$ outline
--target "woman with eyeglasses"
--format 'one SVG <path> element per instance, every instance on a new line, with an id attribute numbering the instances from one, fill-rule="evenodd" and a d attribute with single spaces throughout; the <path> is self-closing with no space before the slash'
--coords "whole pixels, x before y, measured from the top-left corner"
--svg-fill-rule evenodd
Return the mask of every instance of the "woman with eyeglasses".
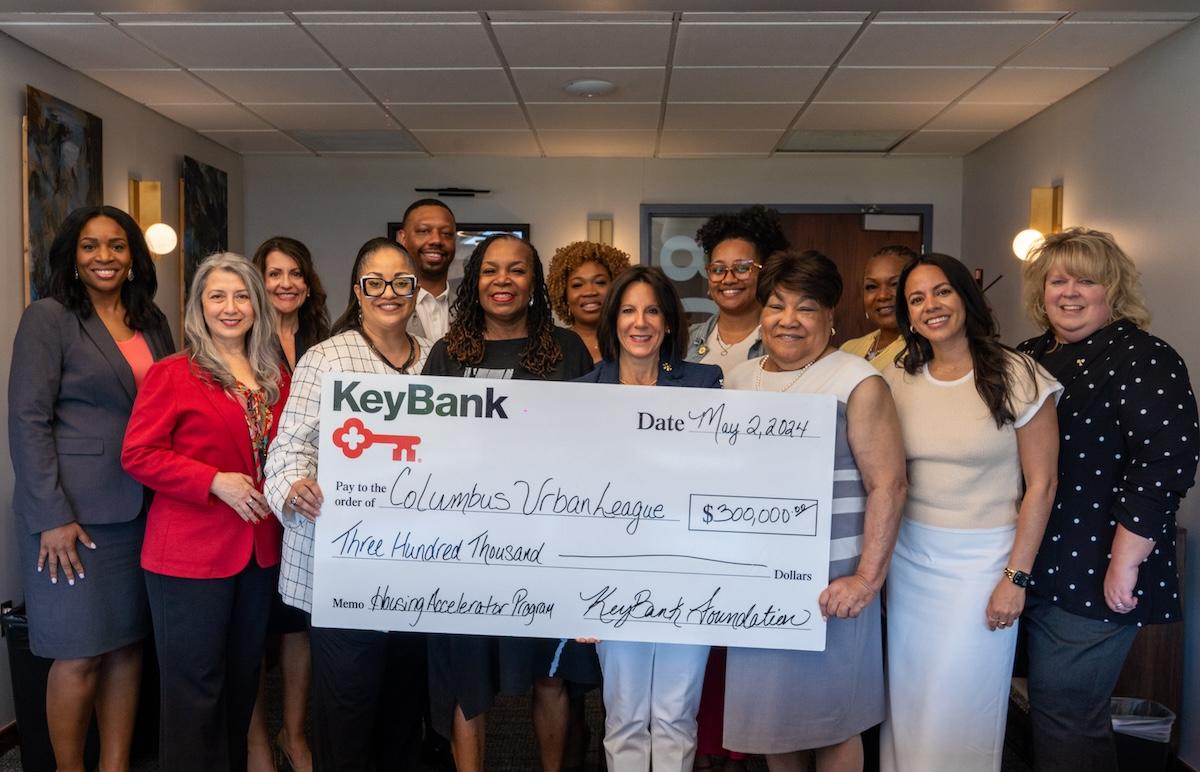
<path id="1" fill-rule="evenodd" d="M 723 214 L 712 217 L 697 231 L 696 239 L 705 254 L 709 295 L 717 306 L 717 312 L 707 320 L 690 326 L 687 361 L 719 365 L 727 376 L 737 364 L 763 354 L 759 320 L 761 306 L 756 297 L 756 283 L 763 263 L 769 255 L 788 246 L 777 211 L 757 204 L 732 214 Z"/>
<path id="2" fill-rule="evenodd" d="M 321 512 L 323 494 L 317 482 L 321 385 L 323 373 L 346 372 L 385 375 L 410 375 L 421 371 L 430 343 L 407 332 L 407 324 L 414 311 L 417 282 L 411 257 L 397 242 L 377 237 L 361 246 L 352 268 L 352 288 L 347 308 L 333 326 L 333 336 L 309 349 L 296 364 L 290 397 L 281 418 L 278 436 L 267 459 L 265 492 L 271 508 L 285 526 L 279 592 L 286 604 L 311 613 L 314 522 Z M 413 660 L 424 656 L 425 637 L 417 634 L 312 627 L 310 633 L 313 675 L 313 757 L 315 770 L 411 769 L 418 764 L 423 689 L 419 670 L 410 666 Z"/>
<path id="3" fill-rule="evenodd" d="M 554 324 L 542 264 L 532 244 L 507 233 L 486 238 L 475 249 L 464 267 L 464 277 L 451 308 L 452 323 L 446 336 L 433 346 L 423 374 L 439 376 L 563 381 L 577 378 L 592 370 L 592 357 L 578 335 Z M 451 741 L 456 767 L 461 772 L 483 771 L 487 713 L 497 693 L 533 692 L 533 722 L 543 770 L 551 772 L 561 768 L 567 732 L 568 698 L 565 682 L 586 683 L 596 681 L 587 671 L 596 669 L 594 649 L 570 641 L 556 660 L 559 640 L 468 635 L 429 635 L 430 702 L 434 729 Z"/>
<path id="4" fill-rule="evenodd" d="M 689 330 L 687 361 L 718 365 L 726 378 L 738 364 L 764 354 L 759 321 L 762 307 L 756 296 L 759 273 L 768 256 L 788 246 L 777 211 L 757 204 L 732 214 L 720 214 L 709 219 L 697 232 L 696 240 L 704 251 L 709 295 L 717 306 L 717 312 L 704 321 L 692 325 Z M 723 750 L 721 740 L 723 713 L 726 648 L 712 647 L 701 700 L 696 770 L 711 768 L 710 755 L 727 758 L 726 767 L 731 772 L 742 768 L 743 754 Z"/>

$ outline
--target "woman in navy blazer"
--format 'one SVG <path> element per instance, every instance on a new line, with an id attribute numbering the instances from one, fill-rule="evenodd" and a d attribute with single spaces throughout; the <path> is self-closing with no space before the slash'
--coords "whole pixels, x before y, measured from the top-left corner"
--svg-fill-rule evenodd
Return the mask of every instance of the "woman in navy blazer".
<path id="1" fill-rule="evenodd" d="M 9 444 L 15 473 L 14 506 L 18 527 L 17 536 L 33 654 L 53 659 L 47 686 L 47 724 L 59 771 L 82 770 L 85 738 L 94 708 L 99 707 L 102 769 L 127 769 L 141 673 L 142 640 L 149 631 L 148 609 L 139 558 L 145 525 L 145 489 L 121 469 L 120 451 L 135 395 L 148 366 L 174 350 L 167 319 L 153 302 L 157 284 L 153 262 L 137 224 L 124 212 L 108 206 L 78 208 L 63 221 L 46 259 L 47 277 L 38 291 L 43 297 L 25 308 L 14 343 L 9 385 Z"/>
<path id="2" fill-rule="evenodd" d="M 652 767 L 657 772 L 691 772 L 696 749 L 697 715 L 709 647 L 700 645 L 608 641 L 597 644 L 604 679 L 603 698 L 607 714 L 604 746 L 610 772 L 642 771 Z M 683 361 L 689 337 L 683 306 L 672 284 L 658 267 L 634 266 L 618 276 L 605 301 L 598 330 L 598 341 L 603 361 L 579 382 L 649 386 L 720 388 L 723 382 L 720 367 Z"/>

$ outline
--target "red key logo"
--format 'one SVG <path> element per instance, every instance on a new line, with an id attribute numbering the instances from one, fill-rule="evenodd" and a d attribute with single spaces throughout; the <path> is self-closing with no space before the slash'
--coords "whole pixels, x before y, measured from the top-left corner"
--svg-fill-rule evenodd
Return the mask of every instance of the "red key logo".
<path id="1" fill-rule="evenodd" d="M 333 442 L 349 459 L 356 459 L 369 447 L 376 444 L 393 446 L 392 457 L 394 461 L 416 462 L 415 446 L 421 442 L 420 436 L 408 435 L 389 435 L 372 433 L 358 418 L 349 418 L 333 434 Z"/>

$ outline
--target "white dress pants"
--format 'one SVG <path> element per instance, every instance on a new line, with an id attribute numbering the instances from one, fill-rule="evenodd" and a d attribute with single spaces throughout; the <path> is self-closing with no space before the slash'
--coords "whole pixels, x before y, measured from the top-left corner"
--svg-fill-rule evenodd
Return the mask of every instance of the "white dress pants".
<path id="1" fill-rule="evenodd" d="M 603 698 L 607 714 L 604 744 L 609 772 L 648 772 L 653 764 L 654 772 L 691 772 L 697 742 L 697 716 L 709 647 L 698 645 L 606 641 L 596 645 L 603 675 Z"/>

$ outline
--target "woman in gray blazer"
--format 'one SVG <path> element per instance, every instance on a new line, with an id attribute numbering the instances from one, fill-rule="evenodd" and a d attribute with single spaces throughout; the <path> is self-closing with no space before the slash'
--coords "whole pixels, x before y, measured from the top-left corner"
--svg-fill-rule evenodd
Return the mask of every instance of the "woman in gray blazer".
<path id="1" fill-rule="evenodd" d="M 97 709 L 101 739 L 101 769 L 127 769 L 141 672 L 141 642 L 150 629 L 140 556 L 146 497 L 143 487 L 123 471 L 120 460 L 123 439 L 138 384 L 151 363 L 175 350 L 166 318 L 153 302 L 157 284 L 153 263 L 139 227 L 125 212 L 108 206 L 78 208 L 66 218 L 47 255 L 46 278 L 36 292 L 42 297 L 25 308 L 14 343 L 9 385 L 9 441 L 15 474 L 14 507 L 32 653 L 54 660 L 47 684 L 47 721 L 59 772 L 82 771 L 84 744 L 93 709 Z"/>

